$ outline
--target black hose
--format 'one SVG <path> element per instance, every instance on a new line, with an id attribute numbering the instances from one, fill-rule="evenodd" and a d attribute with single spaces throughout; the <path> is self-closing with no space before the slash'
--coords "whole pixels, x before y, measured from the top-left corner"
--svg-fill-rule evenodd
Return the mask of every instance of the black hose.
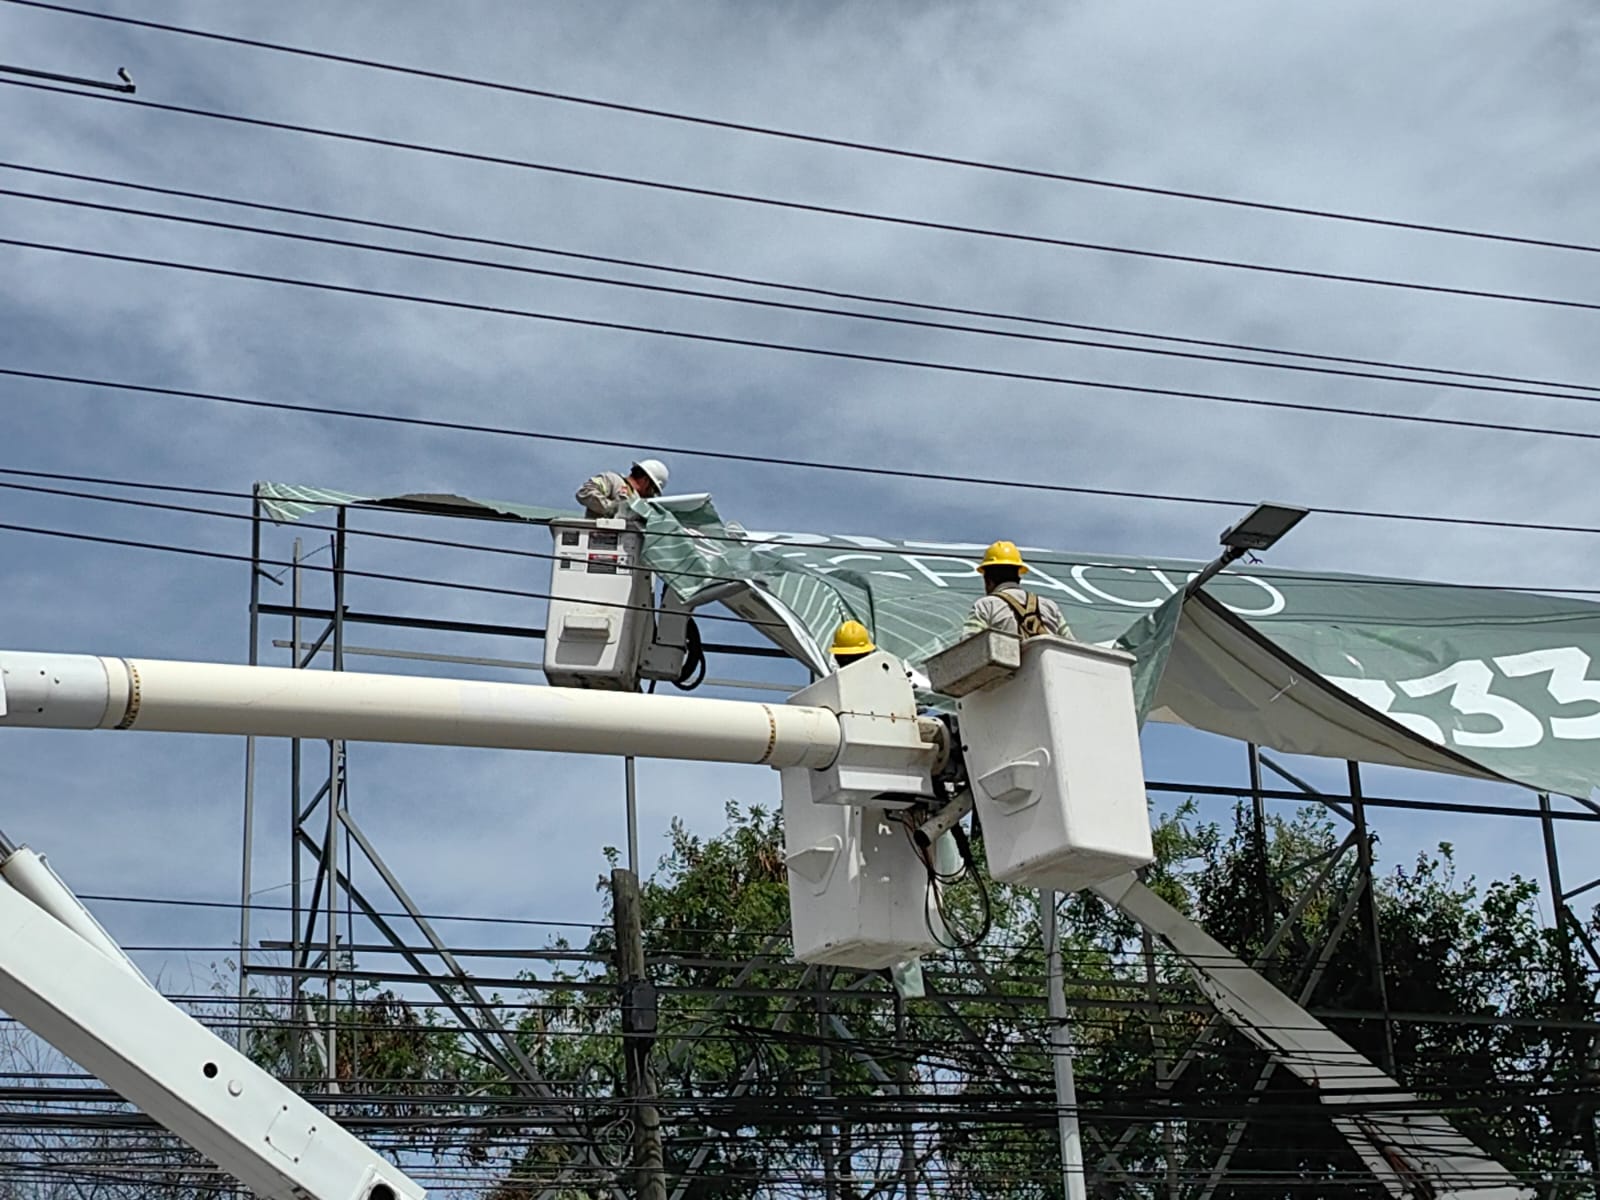
<path id="1" fill-rule="evenodd" d="M 988 887 L 978 869 L 969 840 L 961 825 L 957 823 L 950 831 L 963 864 L 961 869 L 948 876 L 939 873 L 934 865 L 931 847 L 922 857 L 928 874 L 929 906 L 934 912 L 925 912 L 925 923 L 934 940 L 945 949 L 954 950 L 970 948 L 982 942 L 992 929 L 993 909 Z M 978 930 L 964 937 L 956 932 L 945 905 L 941 885 L 955 883 L 964 879 L 969 880 L 976 889 L 981 914 Z M 947 941 L 934 925 L 933 916 L 935 912 L 947 932 L 956 933 L 954 941 Z"/>
<path id="2" fill-rule="evenodd" d="M 680 690 L 691 691 L 699 687 L 706 677 L 707 665 L 702 639 L 693 616 L 686 618 L 686 647 L 684 663 L 675 684 Z"/>

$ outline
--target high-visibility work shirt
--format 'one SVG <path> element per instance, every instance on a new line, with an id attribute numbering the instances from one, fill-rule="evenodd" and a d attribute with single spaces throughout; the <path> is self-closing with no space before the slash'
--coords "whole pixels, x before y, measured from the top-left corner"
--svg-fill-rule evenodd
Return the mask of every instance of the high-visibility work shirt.
<path id="1" fill-rule="evenodd" d="M 1016 611 L 999 593 L 1006 593 L 1020 604 L 1026 604 L 1031 594 L 1018 584 L 1007 584 L 976 601 L 962 628 L 963 636 L 990 630 L 1017 636 L 1019 631 Z M 1048 634 L 1068 638 L 1072 636 L 1059 607 L 1054 601 L 1044 597 L 1036 597 L 1039 616 Z"/>
<path id="2" fill-rule="evenodd" d="M 625 510 L 628 502 L 639 496 L 629 480 L 620 474 L 612 471 L 605 471 L 590 478 L 577 490 L 576 499 L 591 517 L 613 517 Z"/>

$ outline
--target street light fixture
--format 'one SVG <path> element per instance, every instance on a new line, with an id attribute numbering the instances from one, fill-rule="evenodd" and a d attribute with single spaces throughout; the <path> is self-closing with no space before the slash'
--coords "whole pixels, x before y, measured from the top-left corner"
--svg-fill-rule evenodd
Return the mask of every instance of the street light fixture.
<path id="1" fill-rule="evenodd" d="M 1263 502 L 1221 534 L 1220 543 L 1224 548 L 1223 553 L 1205 567 L 1185 589 L 1185 595 L 1193 595 L 1209 580 L 1248 552 L 1269 549 L 1308 514 L 1309 510 L 1293 506 Z"/>

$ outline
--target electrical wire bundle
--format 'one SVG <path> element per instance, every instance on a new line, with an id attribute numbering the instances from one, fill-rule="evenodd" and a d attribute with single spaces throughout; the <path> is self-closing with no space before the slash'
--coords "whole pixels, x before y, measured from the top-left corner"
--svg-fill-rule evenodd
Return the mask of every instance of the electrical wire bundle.
<path id="1" fill-rule="evenodd" d="M 976 863 L 968 836 L 960 824 L 953 826 L 949 833 L 957 848 L 961 865 L 953 872 L 941 872 L 938 863 L 938 838 L 923 846 L 915 836 L 918 823 L 911 814 L 926 812 L 920 806 L 894 817 L 902 826 L 915 853 L 927 872 L 927 897 L 924 909 L 927 929 L 939 945 L 950 950 L 968 949 L 982 943 L 992 927 L 992 904 L 987 884 Z M 951 912 L 945 889 L 964 882 L 973 884 L 980 918 L 976 929 L 965 935 L 960 934 L 958 915 Z M 948 940 L 946 934 L 956 933 L 955 940 Z"/>

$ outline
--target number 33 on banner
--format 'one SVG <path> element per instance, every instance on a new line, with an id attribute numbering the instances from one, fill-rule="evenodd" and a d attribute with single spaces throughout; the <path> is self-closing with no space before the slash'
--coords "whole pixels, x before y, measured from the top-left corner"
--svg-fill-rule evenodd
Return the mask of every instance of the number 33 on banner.
<path id="1" fill-rule="evenodd" d="M 1523 706 L 1491 691 L 1496 672 L 1483 660 L 1466 660 L 1419 678 L 1397 681 L 1393 686 L 1381 680 L 1327 676 L 1331 682 L 1413 732 L 1436 743 L 1488 749 L 1515 749 L 1536 745 L 1546 736 L 1543 720 Z M 1593 713 L 1571 717 L 1549 716 L 1550 735 L 1560 740 L 1600 739 L 1600 681 L 1588 678 L 1591 656 L 1578 647 L 1560 647 L 1494 657 L 1491 662 L 1508 678 L 1548 675 L 1546 691 L 1558 705 L 1589 703 L 1598 706 Z M 1414 699 L 1447 692 L 1450 707 L 1463 716 L 1489 717 L 1499 728 L 1487 731 L 1451 729 L 1448 735 L 1435 720 L 1417 714 L 1391 711 L 1396 698 L 1395 687 Z"/>

